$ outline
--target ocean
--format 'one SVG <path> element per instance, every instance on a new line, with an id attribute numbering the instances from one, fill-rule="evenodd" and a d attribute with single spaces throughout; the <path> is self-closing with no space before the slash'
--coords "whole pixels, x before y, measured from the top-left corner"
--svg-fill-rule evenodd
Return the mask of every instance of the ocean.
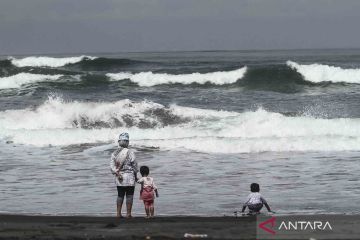
<path id="1" fill-rule="evenodd" d="M 154 204 L 158 215 L 199 215 L 214 216 L 233 215 L 234 211 L 239 210 L 249 193 L 250 183 L 260 183 L 261 192 L 275 212 L 282 214 L 344 213 L 349 214 L 359 213 L 360 195 L 359 178 L 360 132 L 360 50 L 356 49 L 316 50 L 228 51 L 95 54 L 77 55 L 0 56 L 0 212 L 34 214 L 115 215 L 116 188 L 109 167 L 111 153 L 116 149 L 117 134 L 127 131 L 130 135 L 130 143 L 140 165 L 148 165 L 161 194 Z M 138 199 L 139 185 L 136 189 L 134 215 L 144 215 L 142 203 Z"/>

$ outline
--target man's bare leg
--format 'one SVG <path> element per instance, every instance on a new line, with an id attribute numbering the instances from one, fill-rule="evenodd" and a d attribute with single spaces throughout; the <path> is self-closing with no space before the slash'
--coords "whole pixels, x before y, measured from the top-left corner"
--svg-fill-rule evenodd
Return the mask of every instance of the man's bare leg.
<path id="1" fill-rule="evenodd" d="M 133 195 L 127 195 L 126 198 L 127 214 L 127 217 L 130 218 L 132 217 L 132 213 L 131 215 L 132 211 L 133 199 Z"/>
<path id="2" fill-rule="evenodd" d="M 121 218 L 122 217 L 123 217 L 121 212 L 122 210 L 123 198 L 118 197 L 117 200 L 117 217 Z"/>

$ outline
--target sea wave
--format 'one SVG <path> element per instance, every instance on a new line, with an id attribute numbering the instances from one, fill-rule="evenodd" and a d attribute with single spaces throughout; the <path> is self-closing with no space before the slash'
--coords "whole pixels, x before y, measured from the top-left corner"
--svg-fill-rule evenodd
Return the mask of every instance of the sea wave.
<path id="1" fill-rule="evenodd" d="M 209 83 L 217 85 L 221 85 L 230 84 L 234 83 L 243 77 L 246 73 L 247 67 L 244 67 L 239 69 L 231 71 L 222 71 L 206 73 L 177 74 L 177 75 L 164 73 L 142 72 L 134 74 L 129 72 L 111 73 L 105 74 L 109 79 L 113 81 L 119 81 L 128 79 L 133 82 L 138 84 L 139 86 L 148 87 L 163 84 L 173 84 L 177 83 L 184 84 L 190 84 L 194 83 L 201 84 Z"/>
<path id="2" fill-rule="evenodd" d="M 19 59 L 11 57 L 7 58 L 11 61 L 11 63 L 17 67 L 61 67 L 70 64 L 74 64 L 80 62 L 84 60 L 93 60 L 97 58 L 98 57 L 89 56 L 81 55 L 83 56 L 67 57 L 59 58 L 43 56 L 32 56 Z"/>
<path id="3" fill-rule="evenodd" d="M 303 76 L 305 80 L 316 83 L 327 82 L 325 81 L 336 83 L 340 82 L 347 83 L 353 83 L 360 84 L 360 69 L 344 69 L 340 67 L 331 66 L 327 65 L 319 64 L 316 63 L 307 65 L 299 64 L 295 62 L 291 61 L 287 61 L 287 65 L 298 72 Z"/>
<path id="4" fill-rule="evenodd" d="M 249 89 L 253 89 L 291 93 L 303 91 L 304 87 L 315 87 L 323 82 L 342 83 L 351 83 L 360 84 L 360 69 L 345 69 L 338 67 L 313 63 L 315 64 L 304 65 L 291 61 L 287 61 L 285 65 L 271 65 L 243 67 L 235 70 L 227 71 L 220 71 L 203 73 L 184 71 L 187 73 L 165 73 L 143 72 L 135 73 L 123 71 L 116 73 L 108 73 L 112 70 L 125 69 L 128 65 L 145 64 L 149 63 L 135 60 L 125 59 L 100 58 L 85 56 L 71 58 L 72 60 L 49 58 L 50 61 L 41 60 L 32 62 L 29 60 L 33 66 L 45 66 L 45 63 L 52 67 L 7 68 L 7 64 L 11 65 L 10 60 L 4 60 L 0 62 L 5 67 L 0 67 L 0 79 L 16 76 L 23 78 L 34 78 L 35 74 L 42 75 L 64 75 L 69 76 L 69 81 L 63 84 L 71 84 L 72 80 L 78 81 L 80 79 L 86 81 L 89 77 L 99 79 L 102 83 L 127 80 L 142 87 L 148 87 L 166 84 L 180 84 L 184 85 L 195 84 L 203 85 L 208 84 L 219 86 L 234 84 L 238 87 L 243 87 Z M 20 60 L 25 67 L 26 58 Z M 65 64 L 66 68 L 57 68 L 54 66 L 61 66 Z M 9 83 L 3 83 L 1 86 L 7 85 Z M 38 80 L 28 80 L 31 82 Z M 14 86 L 20 86 L 15 83 Z"/>
<path id="5" fill-rule="evenodd" d="M 118 134 L 123 131 L 129 132 L 132 144 L 139 147 L 157 147 L 161 150 L 192 151 L 216 153 L 245 153 L 271 151 L 277 152 L 292 151 L 331 151 L 360 150 L 360 119 L 350 119 L 346 118 L 328 119 L 317 118 L 310 116 L 286 116 L 279 113 L 271 112 L 261 109 L 255 111 L 241 112 L 222 111 L 185 107 L 173 105 L 167 107 L 150 101 L 134 102 L 126 99 L 115 102 L 88 102 L 66 101 L 58 97 L 50 97 L 46 102 L 37 107 L 18 110 L 9 110 L 0 112 L 0 139 L 18 144 L 41 146 L 57 145 L 62 146 L 87 143 L 107 143 L 114 142 Z"/>
<path id="6" fill-rule="evenodd" d="M 170 109 L 167 109 L 162 105 L 153 102 L 145 101 L 137 103 L 127 99 L 109 103 L 105 102 L 81 102 L 75 101 L 67 102 L 60 97 L 54 95 L 49 97 L 46 102 L 36 108 L 29 108 L 21 110 L 9 110 L 4 112 L 0 112 L 0 121 L 2 125 L 14 130 L 19 129 L 33 130 L 48 129 L 77 129 L 75 128 L 90 129 L 126 127 L 124 128 L 135 127 L 142 129 L 161 127 L 186 121 L 186 119 L 173 114 Z M 26 116 L 25 120 L 20 116 Z"/>
<path id="7" fill-rule="evenodd" d="M 49 81 L 55 81 L 62 77 L 64 75 L 59 74 L 53 75 L 35 74 L 29 73 L 18 73 L 18 74 L 6 77 L 4 77 L 0 78 L 0 89 L 19 88 L 24 85 L 27 84 L 38 82 Z"/>
<path id="8" fill-rule="evenodd" d="M 148 62 L 137 60 L 128 59 L 122 58 L 110 58 L 99 57 L 95 58 L 91 58 L 93 59 L 86 58 L 81 61 L 78 62 L 70 65 L 69 67 L 79 68 L 79 69 L 87 71 L 89 70 L 92 71 L 104 71 L 113 69 L 117 69 L 133 65 L 139 65 L 148 63 Z"/>
<path id="9" fill-rule="evenodd" d="M 0 60 L 0 70 L 3 68 L 7 68 L 12 66 L 11 61 L 8 59 L 2 59 L 4 60 Z"/>

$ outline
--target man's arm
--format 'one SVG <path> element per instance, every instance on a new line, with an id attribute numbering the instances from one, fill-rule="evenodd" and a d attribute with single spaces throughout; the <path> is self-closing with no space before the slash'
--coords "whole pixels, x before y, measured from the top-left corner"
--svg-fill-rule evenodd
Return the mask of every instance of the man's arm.
<path id="1" fill-rule="evenodd" d="M 112 174 L 116 175 L 118 171 L 118 168 L 117 170 L 115 162 L 115 158 L 114 154 L 112 154 L 110 162 L 110 169 L 112 173 Z"/>
<path id="2" fill-rule="evenodd" d="M 128 157 L 133 167 L 135 179 L 135 181 L 139 181 L 138 180 L 137 174 L 139 170 L 138 169 L 138 164 L 136 160 L 135 153 L 131 150 L 129 150 L 128 154 L 127 158 Z"/>
<path id="3" fill-rule="evenodd" d="M 135 172 L 136 172 L 140 171 L 138 169 L 138 162 L 137 164 L 135 153 L 131 150 L 128 151 L 128 156 L 126 156 L 130 159 L 129 160 L 131 163 Z"/>

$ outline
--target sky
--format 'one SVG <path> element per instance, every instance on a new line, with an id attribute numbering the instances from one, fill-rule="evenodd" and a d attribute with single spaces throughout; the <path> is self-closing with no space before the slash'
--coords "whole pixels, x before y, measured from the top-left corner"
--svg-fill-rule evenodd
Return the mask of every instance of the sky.
<path id="1" fill-rule="evenodd" d="M 360 0 L 32 0 L 31 0 L 0 0 L 0 55 L 15 54 L 67 53 L 115 52 L 140 51 L 176 51 L 221 50 L 286 49 L 339 48 L 360 48 Z"/>

